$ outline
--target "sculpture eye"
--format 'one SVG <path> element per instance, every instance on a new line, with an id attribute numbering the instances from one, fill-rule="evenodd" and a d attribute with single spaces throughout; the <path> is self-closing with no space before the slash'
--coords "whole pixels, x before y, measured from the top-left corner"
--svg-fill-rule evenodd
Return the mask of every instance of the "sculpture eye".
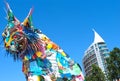
<path id="1" fill-rule="evenodd" d="M 8 42 L 9 41 L 9 37 L 6 37 L 5 41 Z"/>
<path id="2" fill-rule="evenodd" d="M 16 43 L 13 41 L 12 40 L 11 45 L 14 45 Z"/>
<path id="3" fill-rule="evenodd" d="M 15 35 L 14 34 L 13 39 L 16 39 L 18 37 Z"/>

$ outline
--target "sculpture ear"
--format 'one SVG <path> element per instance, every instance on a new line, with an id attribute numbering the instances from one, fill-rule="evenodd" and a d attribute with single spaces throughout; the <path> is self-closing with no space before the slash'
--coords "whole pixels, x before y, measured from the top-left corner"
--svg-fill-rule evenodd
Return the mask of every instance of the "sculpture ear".
<path id="1" fill-rule="evenodd" d="M 10 22 L 15 21 L 19 23 L 19 21 L 14 15 L 11 9 L 10 8 L 9 4 L 6 2 L 5 2 L 7 10 L 7 16 L 8 22 Z"/>
<path id="2" fill-rule="evenodd" d="M 32 16 L 33 8 L 31 8 L 28 15 L 22 24 L 23 24 L 23 26 L 32 28 L 33 26 L 32 20 Z"/>

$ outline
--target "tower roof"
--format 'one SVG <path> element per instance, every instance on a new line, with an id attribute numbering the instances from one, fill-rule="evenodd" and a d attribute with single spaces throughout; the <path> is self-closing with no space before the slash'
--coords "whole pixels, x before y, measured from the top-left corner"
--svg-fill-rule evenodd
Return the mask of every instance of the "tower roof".
<path id="1" fill-rule="evenodd" d="M 84 56 L 88 55 L 87 54 L 86 52 L 90 49 L 90 47 L 97 43 L 104 42 L 105 42 L 99 34 L 93 29 L 94 33 L 94 41 L 93 42 L 88 48 L 85 52 Z"/>
<path id="2" fill-rule="evenodd" d="M 94 33 L 94 42 L 92 43 L 95 43 L 104 42 L 104 41 L 100 35 L 93 29 Z"/>

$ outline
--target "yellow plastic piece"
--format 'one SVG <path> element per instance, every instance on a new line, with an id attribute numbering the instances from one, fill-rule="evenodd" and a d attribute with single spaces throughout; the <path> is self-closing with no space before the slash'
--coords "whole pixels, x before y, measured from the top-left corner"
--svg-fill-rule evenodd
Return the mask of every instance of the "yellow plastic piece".
<path id="1" fill-rule="evenodd" d="M 36 52 L 37 57 L 41 57 L 42 56 L 42 52 L 38 51 L 39 52 Z"/>
<path id="2" fill-rule="evenodd" d="M 63 52 L 61 52 L 62 55 L 66 57 L 66 54 Z"/>
<path id="3" fill-rule="evenodd" d="M 62 66 L 60 62 L 58 62 L 58 66 Z"/>
<path id="4" fill-rule="evenodd" d="M 26 60 L 24 61 L 29 60 L 25 55 L 24 60 Z"/>
<path id="5" fill-rule="evenodd" d="M 15 32 L 11 34 L 9 39 L 7 43 L 7 41 L 5 41 L 6 45 L 6 47 L 10 46 L 10 44 L 13 39 L 12 36 L 17 32 Z"/>
<path id="6" fill-rule="evenodd" d="M 27 26 L 28 20 L 29 19 L 25 19 L 23 23 L 24 26 Z"/>
<path id="7" fill-rule="evenodd" d="M 52 48 L 52 44 L 48 44 L 47 47 L 47 49 L 51 49 Z"/>

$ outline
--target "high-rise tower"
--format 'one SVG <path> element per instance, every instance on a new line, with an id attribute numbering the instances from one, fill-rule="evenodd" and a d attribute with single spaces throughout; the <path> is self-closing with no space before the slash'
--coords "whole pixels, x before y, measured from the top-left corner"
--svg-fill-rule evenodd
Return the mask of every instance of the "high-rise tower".
<path id="1" fill-rule="evenodd" d="M 92 70 L 91 66 L 94 64 L 98 65 L 105 74 L 107 70 L 106 69 L 106 63 L 105 59 L 109 56 L 109 54 L 107 46 L 105 42 L 99 34 L 94 30 L 93 29 L 94 33 L 94 41 L 93 42 L 88 48 L 85 52 L 83 59 L 83 63 L 85 72 L 85 75 L 88 76 L 91 74 L 91 70 Z"/>

